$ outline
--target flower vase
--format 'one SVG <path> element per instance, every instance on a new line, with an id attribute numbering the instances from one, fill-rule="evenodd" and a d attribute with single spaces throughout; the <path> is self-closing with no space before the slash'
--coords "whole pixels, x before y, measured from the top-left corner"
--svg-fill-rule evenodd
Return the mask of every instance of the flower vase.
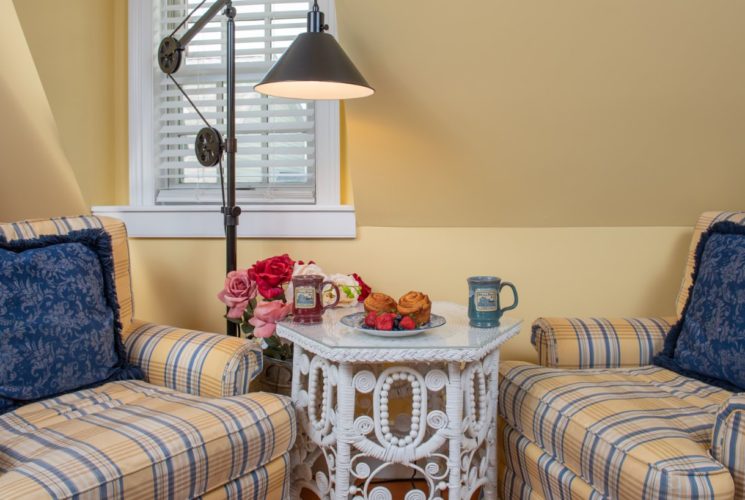
<path id="1" fill-rule="evenodd" d="M 263 367 L 262 371 L 256 379 L 259 390 L 263 391 L 287 396 L 291 395 L 293 365 L 292 360 L 281 360 L 263 355 Z"/>

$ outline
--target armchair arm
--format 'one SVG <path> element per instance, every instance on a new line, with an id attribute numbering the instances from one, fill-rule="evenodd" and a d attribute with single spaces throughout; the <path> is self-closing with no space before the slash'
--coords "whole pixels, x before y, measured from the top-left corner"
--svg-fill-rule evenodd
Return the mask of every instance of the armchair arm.
<path id="1" fill-rule="evenodd" d="M 249 393 L 249 382 L 262 370 L 262 352 L 258 346 L 244 339 L 213 333 L 208 333 L 152 324 L 134 320 L 131 326 L 123 336 L 129 361 L 142 369 L 147 382 L 195 395 L 207 397 L 221 397 Z"/>
<path id="2" fill-rule="evenodd" d="M 713 458 L 728 468 L 735 484 L 735 498 L 743 498 L 745 494 L 745 393 L 739 393 L 732 396 L 722 404 L 718 411 L 712 435 L 711 453 Z"/>
<path id="3" fill-rule="evenodd" d="M 651 364 L 653 356 L 662 349 L 665 337 L 675 318 L 654 318 L 622 318 L 618 319 L 596 318 L 539 318 L 533 323 L 531 341 L 537 351 L 541 365 L 548 367 L 576 369 L 625 367 L 643 366 Z"/>

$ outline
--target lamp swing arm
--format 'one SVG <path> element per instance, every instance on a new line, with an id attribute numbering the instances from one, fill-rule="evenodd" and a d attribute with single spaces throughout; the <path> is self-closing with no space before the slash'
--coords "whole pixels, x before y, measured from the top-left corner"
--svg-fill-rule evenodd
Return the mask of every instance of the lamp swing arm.
<path id="1" fill-rule="evenodd" d="M 223 9 L 231 3 L 229 0 L 217 0 L 195 23 L 192 27 L 189 28 L 179 40 L 184 49 L 198 33 Z"/>

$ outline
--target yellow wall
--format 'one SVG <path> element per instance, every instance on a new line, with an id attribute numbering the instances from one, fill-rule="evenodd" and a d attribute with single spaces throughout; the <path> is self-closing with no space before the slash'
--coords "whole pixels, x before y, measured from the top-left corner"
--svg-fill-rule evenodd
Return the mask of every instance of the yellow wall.
<path id="1" fill-rule="evenodd" d="M 432 298 L 465 304 L 467 299 L 466 277 L 475 274 L 494 274 L 515 282 L 520 294 L 520 306 L 513 314 L 529 321 L 540 315 L 672 315 L 691 233 L 689 228 L 667 227 L 625 228 L 421 228 L 417 229 L 362 227 L 358 239 L 344 241 L 322 240 L 283 241 L 277 240 L 241 241 L 239 247 L 241 267 L 247 267 L 259 258 L 286 252 L 296 259 L 315 260 L 328 272 L 359 272 L 374 288 L 397 297 L 412 288 L 428 292 Z M 224 243 L 220 240 L 166 240 L 139 239 L 131 241 L 137 317 L 169 324 L 175 323 L 218 332 L 223 331 L 222 308 L 214 296 L 222 286 Z M 533 359 L 534 354 L 529 342 L 529 324 L 525 324 L 521 336 L 509 342 L 504 351 L 506 359 Z M 250 219 L 246 216 L 242 222 L 249 225 Z"/>
<path id="2" fill-rule="evenodd" d="M 0 220 L 8 221 L 23 218 L 46 217 L 79 213 L 87 210 L 73 172 L 60 144 L 59 133 L 15 11 L 13 4 L 10 0 L 0 0 L 0 68 L 0 107 L 2 118 L 0 125 L 0 149 L 2 153 L 2 162 L 0 168 Z"/>
<path id="3" fill-rule="evenodd" d="M 240 241 L 240 263 L 246 267 L 258 258 L 285 251 L 297 258 L 315 259 L 329 270 L 360 272 L 377 288 L 395 295 L 415 287 L 437 299 L 464 302 L 466 276 L 492 272 L 517 283 L 522 303 L 516 314 L 530 321 L 538 315 L 586 314 L 613 315 L 671 314 L 691 227 L 697 214 L 706 209 L 742 208 L 745 204 L 745 147 L 745 33 L 740 26 L 745 4 L 723 0 L 676 0 L 609 2 L 574 0 L 567 2 L 376 0 L 336 0 L 342 44 L 377 90 L 375 97 L 345 103 L 342 133 L 343 182 L 358 211 L 359 236 L 355 241 L 279 240 Z M 125 0 L 15 0 L 23 26 L 81 190 L 89 204 L 127 203 L 126 120 L 126 4 Z M 218 240 L 132 240 L 133 267 L 138 317 L 203 329 L 222 329 L 221 308 L 213 296 L 222 282 L 223 244 Z M 531 358 L 528 327 L 508 347 L 506 357 Z"/>
<path id="4" fill-rule="evenodd" d="M 126 203 L 126 197 L 121 196 L 122 188 L 126 194 L 127 176 L 127 4 L 126 0 L 15 0 L 15 6 L 50 104 L 57 121 L 64 150 L 75 172 L 79 184 L 88 205 L 112 204 L 116 202 Z"/>
<path id="5" fill-rule="evenodd" d="M 345 49 L 378 92 L 372 97 L 347 102 L 348 153 L 361 225 L 382 226 L 586 226 L 687 225 L 701 210 L 745 206 L 745 32 L 740 21 L 745 17 L 745 3 L 728 0 L 564 0 L 405 0 L 337 0 L 340 37 Z"/>

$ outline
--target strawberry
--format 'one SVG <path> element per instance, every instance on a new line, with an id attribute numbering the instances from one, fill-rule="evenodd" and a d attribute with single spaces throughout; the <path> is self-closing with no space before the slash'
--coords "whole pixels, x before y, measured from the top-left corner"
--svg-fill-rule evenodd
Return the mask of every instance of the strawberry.
<path id="1" fill-rule="evenodd" d="M 415 328 L 416 328 L 416 324 L 414 320 L 409 316 L 405 316 L 400 320 L 399 325 L 400 329 L 405 330 L 411 330 Z"/>
<path id="2" fill-rule="evenodd" d="M 389 331 L 393 329 L 395 314 L 391 313 L 384 313 L 377 316 L 375 323 L 375 328 L 379 330 L 384 330 Z"/>
<path id="3" fill-rule="evenodd" d="M 366 316 L 364 319 L 364 324 L 369 327 L 374 328 L 376 323 L 377 313 L 374 311 L 370 311 Z"/>

